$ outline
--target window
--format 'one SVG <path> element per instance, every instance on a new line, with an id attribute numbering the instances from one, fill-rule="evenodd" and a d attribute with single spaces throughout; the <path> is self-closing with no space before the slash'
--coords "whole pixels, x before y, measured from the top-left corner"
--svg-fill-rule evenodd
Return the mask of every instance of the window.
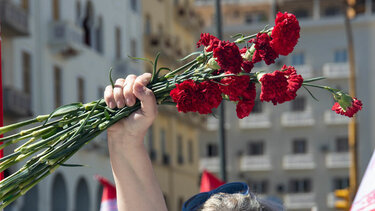
<path id="1" fill-rule="evenodd" d="M 53 181 L 52 188 L 52 205 L 51 210 L 58 211 L 64 211 L 68 210 L 68 206 L 67 208 L 68 203 L 67 188 L 65 181 L 62 175 L 60 173 L 56 175 Z"/>
<path id="2" fill-rule="evenodd" d="M 188 142 L 188 159 L 189 163 L 193 163 L 194 161 L 194 157 L 193 153 L 194 154 L 193 146 L 193 142 L 194 141 L 190 140 Z"/>
<path id="3" fill-rule="evenodd" d="M 162 159 L 162 163 L 166 165 L 169 165 L 169 155 L 167 154 L 166 147 L 166 133 L 164 129 L 161 129 L 160 132 L 160 139 L 161 149 Z"/>
<path id="4" fill-rule="evenodd" d="M 293 139 L 292 146 L 293 154 L 302 154 L 307 153 L 307 141 L 304 139 L 295 139 L 294 141 Z"/>
<path id="5" fill-rule="evenodd" d="M 245 24 L 249 24 L 253 23 L 254 19 L 253 21 L 253 14 L 249 12 L 245 14 Z"/>
<path id="6" fill-rule="evenodd" d="M 291 60 L 292 58 L 292 65 L 296 66 L 299 65 L 304 65 L 305 63 L 305 54 L 302 52 L 298 53 L 293 54 Z"/>
<path id="7" fill-rule="evenodd" d="M 84 80 L 84 79 L 80 77 L 77 79 L 78 95 L 78 101 L 80 102 L 84 102 L 85 100 L 85 95 L 84 97 L 85 90 L 84 85 L 85 87 Z"/>
<path id="8" fill-rule="evenodd" d="M 137 0 L 130 0 L 131 5 L 131 9 L 135 12 L 137 11 Z"/>
<path id="9" fill-rule="evenodd" d="M 62 105 L 62 81 L 61 83 L 62 78 L 61 73 L 61 69 L 59 67 L 55 66 L 54 69 L 54 98 L 55 106 L 56 108 Z"/>
<path id="10" fill-rule="evenodd" d="M 177 162 L 178 164 L 182 164 L 184 163 L 183 148 L 183 143 L 182 136 L 180 135 L 178 135 L 177 140 Z"/>
<path id="11" fill-rule="evenodd" d="M 291 103 L 291 110 L 294 111 L 304 111 L 305 109 L 306 101 L 305 97 L 296 97 Z"/>
<path id="12" fill-rule="evenodd" d="M 346 137 L 338 137 L 337 139 L 336 137 L 335 146 L 335 151 L 338 152 L 348 152 L 349 148 L 348 143 L 348 138 Z"/>
<path id="13" fill-rule="evenodd" d="M 292 193 L 304 193 L 311 192 L 312 190 L 312 181 L 309 179 L 291 179 L 289 182 L 289 192 Z"/>
<path id="14" fill-rule="evenodd" d="M 152 32 L 151 23 L 151 19 L 149 14 L 147 14 L 145 20 L 145 27 L 144 25 L 145 29 L 144 30 L 146 35 L 150 35 Z"/>
<path id="15" fill-rule="evenodd" d="M 54 21 L 58 21 L 60 18 L 60 9 L 59 0 L 52 0 L 52 16 Z"/>
<path id="16" fill-rule="evenodd" d="M 349 188 L 349 177 L 335 177 L 337 178 L 333 178 L 332 183 L 332 190 L 343 189 L 347 188 L 348 186 Z"/>
<path id="17" fill-rule="evenodd" d="M 137 55 L 137 47 L 136 43 L 137 44 L 135 39 L 131 39 L 130 45 L 131 49 L 130 48 L 131 56 L 136 57 Z"/>
<path id="18" fill-rule="evenodd" d="M 88 189 L 88 185 L 85 179 L 84 178 L 80 178 L 78 184 L 76 188 L 75 194 L 75 209 L 73 210 L 85 211 L 89 211 L 90 209 L 90 193 Z"/>
<path id="19" fill-rule="evenodd" d="M 93 45 L 92 34 L 92 27 L 94 14 L 93 13 L 93 6 L 91 1 L 88 1 L 86 4 L 85 14 L 84 16 L 83 23 L 84 37 L 84 41 L 86 45 L 91 47 Z"/>
<path id="20" fill-rule="evenodd" d="M 214 157 L 218 156 L 218 148 L 217 144 L 215 144 L 211 143 L 207 145 L 207 156 L 210 157 Z"/>
<path id="21" fill-rule="evenodd" d="M 103 53 L 103 31 L 102 33 L 103 27 L 103 22 L 102 17 L 99 17 L 97 26 L 96 30 L 95 34 L 96 32 L 96 49 L 99 53 Z"/>
<path id="22" fill-rule="evenodd" d="M 298 9 L 293 12 L 292 13 L 298 18 L 307 18 L 309 15 L 308 11 L 306 9 L 300 8 L 302 9 Z"/>
<path id="23" fill-rule="evenodd" d="M 334 6 L 330 6 L 332 7 L 327 7 L 324 12 L 324 15 L 328 17 L 336 16 L 341 14 L 342 12 L 340 8 L 341 7 Z"/>
<path id="24" fill-rule="evenodd" d="M 121 52 L 121 31 L 119 27 L 116 27 L 115 30 L 115 51 L 116 59 L 120 59 L 122 57 Z"/>
<path id="25" fill-rule="evenodd" d="M 248 152 L 247 154 L 252 156 L 259 155 L 263 155 L 264 153 L 264 142 L 262 141 L 255 141 L 257 142 L 252 142 L 248 143 Z"/>
<path id="26" fill-rule="evenodd" d="M 29 53 L 23 52 L 22 55 L 22 62 L 23 80 L 23 91 L 28 94 L 31 95 L 31 89 L 32 91 L 31 82 L 31 57 Z"/>
<path id="27" fill-rule="evenodd" d="M 347 50 L 345 49 L 341 49 L 339 50 L 335 50 L 334 55 L 334 62 L 336 63 L 347 62 Z"/>
<path id="28" fill-rule="evenodd" d="M 252 192 L 256 194 L 266 194 L 268 191 L 268 182 L 267 180 L 264 180 L 260 181 L 250 181 L 249 183 L 249 187 Z"/>
<path id="29" fill-rule="evenodd" d="M 262 104 L 260 100 L 258 99 L 257 99 L 254 101 L 254 105 L 253 109 L 251 113 L 262 113 Z"/>

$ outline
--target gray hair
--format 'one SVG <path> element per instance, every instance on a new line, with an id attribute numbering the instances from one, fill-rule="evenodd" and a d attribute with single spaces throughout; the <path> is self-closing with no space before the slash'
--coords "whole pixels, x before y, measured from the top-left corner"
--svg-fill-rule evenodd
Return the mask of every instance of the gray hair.
<path id="1" fill-rule="evenodd" d="M 259 199 L 251 193 L 245 195 L 240 193 L 233 194 L 223 193 L 218 193 L 211 196 L 201 207 L 198 211 L 282 211 L 284 210 L 282 206 L 274 203 L 270 201 Z"/>

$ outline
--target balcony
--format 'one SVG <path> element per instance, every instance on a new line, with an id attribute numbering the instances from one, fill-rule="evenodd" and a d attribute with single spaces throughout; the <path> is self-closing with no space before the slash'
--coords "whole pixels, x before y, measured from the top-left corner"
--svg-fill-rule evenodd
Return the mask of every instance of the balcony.
<path id="1" fill-rule="evenodd" d="M 341 115 L 340 115 L 331 110 L 326 110 L 324 114 L 324 120 L 327 125 L 345 125 L 349 124 L 350 120 L 351 119 L 345 116 Z"/>
<path id="2" fill-rule="evenodd" d="M 328 79 L 347 79 L 349 76 L 349 64 L 347 63 L 328 63 L 323 66 L 323 76 L 327 78 Z"/>
<path id="3" fill-rule="evenodd" d="M 296 65 L 295 68 L 297 72 L 297 74 L 301 74 L 304 79 L 310 78 L 313 77 L 313 69 L 311 65 Z"/>
<path id="4" fill-rule="evenodd" d="M 283 168 L 289 170 L 300 170 L 311 169 L 315 168 L 315 164 L 313 155 L 311 154 L 291 154 L 289 155 L 285 155 L 283 159 Z"/>
<path id="5" fill-rule="evenodd" d="M 258 156 L 243 156 L 240 161 L 240 170 L 243 171 L 266 171 L 271 170 L 271 167 L 270 156 L 266 155 L 262 155 Z"/>
<path id="6" fill-rule="evenodd" d="M 312 193 L 295 193 L 291 194 L 286 194 L 284 197 L 284 204 L 287 209 L 310 209 L 316 205 L 315 202 L 315 195 Z"/>
<path id="7" fill-rule="evenodd" d="M 220 163 L 219 157 L 205 157 L 207 158 L 202 158 L 200 159 L 199 170 L 201 171 L 206 170 L 212 172 L 219 172 L 220 167 L 219 163 Z"/>
<path id="8" fill-rule="evenodd" d="M 281 122 L 283 126 L 288 127 L 298 127 L 313 126 L 315 122 L 313 115 L 311 111 L 303 111 L 301 112 L 284 112 L 281 117 Z"/>
<path id="9" fill-rule="evenodd" d="M 350 156 L 348 152 L 331 152 L 326 155 L 326 164 L 327 168 L 349 168 L 350 166 Z"/>
<path id="10" fill-rule="evenodd" d="M 32 115 L 31 102 L 31 97 L 27 93 L 14 89 L 16 88 L 10 87 L 5 87 L 3 91 L 4 91 L 4 102 L 3 107 L 4 105 L 4 111 L 5 115 L 10 115 L 16 117 L 28 117 Z"/>
<path id="11" fill-rule="evenodd" d="M 29 18 L 27 12 L 22 8 L 14 4 L 10 1 L 6 0 L 0 0 L 0 18 L 2 26 L 2 32 L 6 37 L 17 36 L 24 36 L 29 34 L 28 21 Z"/>
<path id="12" fill-rule="evenodd" d="M 250 114 L 250 116 L 239 120 L 239 127 L 242 129 L 256 129 L 265 128 L 269 128 L 271 127 L 270 114 L 260 113 L 258 114 Z"/>
<path id="13" fill-rule="evenodd" d="M 54 21 L 50 23 L 49 34 L 49 44 L 51 48 L 54 53 L 58 53 L 64 56 L 72 56 L 77 55 L 80 51 L 83 45 L 82 46 L 83 31 L 74 24 L 67 21 Z"/>

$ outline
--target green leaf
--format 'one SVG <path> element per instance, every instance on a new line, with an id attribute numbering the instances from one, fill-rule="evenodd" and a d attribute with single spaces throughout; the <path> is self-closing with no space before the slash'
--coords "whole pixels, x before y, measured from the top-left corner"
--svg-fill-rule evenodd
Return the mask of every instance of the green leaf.
<path id="1" fill-rule="evenodd" d="M 188 59 L 189 58 L 194 55 L 199 55 L 203 53 L 200 52 L 194 52 L 190 54 L 181 59 L 178 60 L 180 61 L 184 61 Z"/>
<path id="2" fill-rule="evenodd" d="M 303 86 L 308 92 L 312 97 L 314 99 L 319 102 L 319 101 L 312 93 L 307 87 Z"/>
<path id="3" fill-rule="evenodd" d="M 110 116 L 107 110 L 104 110 L 104 113 L 107 120 L 111 119 L 110 118 Z"/>
<path id="4" fill-rule="evenodd" d="M 114 90 L 114 83 L 112 77 L 112 70 L 113 72 L 112 66 L 109 71 L 109 79 L 112 87 Z"/>
<path id="5" fill-rule="evenodd" d="M 77 164 L 67 164 L 61 163 L 58 165 L 66 167 L 87 167 L 87 165 Z"/>
<path id="6" fill-rule="evenodd" d="M 152 84 L 155 80 L 156 77 L 157 79 L 157 65 L 160 54 L 160 52 L 158 52 L 154 61 L 153 68 L 152 76 L 151 81 Z"/>
<path id="7" fill-rule="evenodd" d="M 135 60 L 139 60 L 149 62 L 152 66 L 153 64 L 153 63 L 150 59 L 137 57 L 128 56 L 129 58 Z"/>
<path id="8" fill-rule="evenodd" d="M 51 113 L 43 124 L 44 127 L 45 125 L 50 119 L 55 117 L 60 116 L 71 113 L 77 111 L 83 106 L 82 103 L 73 103 L 65 105 L 59 107 Z"/>

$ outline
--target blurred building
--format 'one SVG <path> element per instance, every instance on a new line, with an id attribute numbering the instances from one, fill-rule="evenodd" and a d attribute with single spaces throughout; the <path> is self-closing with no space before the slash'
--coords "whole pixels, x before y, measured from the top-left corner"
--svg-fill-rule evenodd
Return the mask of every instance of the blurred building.
<path id="1" fill-rule="evenodd" d="M 230 181 L 242 180 L 248 182 L 252 191 L 262 196 L 266 196 L 278 201 L 283 201 L 287 210 L 309 210 L 314 207 L 320 210 L 333 210 L 334 197 L 333 190 L 348 187 L 349 159 L 347 137 L 348 118 L 336 114 L 330 110 L 334 102 L 330 94 L 322 90 L 310 89 L 319 100 L 317 103 L 302 87 L 298 92 L 296 100 L 275 107 L 270 103 L 260 103 L 258 98 L 250 116 L 242 120 L 237 119 L 234 105 L 229 103 L 226 113 L 227 123 L 227 165 L 228 177 Z M 270 0 L 266 1 L 224 0 L 222 8 L 225 41 L 237 33 L 252 34 L 262 30 L 265 25 L 273 26 L 276 11 L 287 11 L 295 14 L 301 22 L 301 38 L 293 53 L 287 57 L 280 57 L 274 65 L 257 64 L 254 71 L 280 69 L 283 64 L 293 65 L 305 79 L 324 75 L 327 79 L 321 82 L 347 91 L 349 72 L 347 46 L 342 5 L 341 1 L 327 0 Z M 372 86 L 371 79 L 375 78 L 372 58 L 374 46 L 375 2 L 370 0 L 358 1 L 357 16 L 352 22 L 356 51 L 358 96 L 364 103 L 364 110 L 359 113 L 359 153 L 362 174 L 372 153 L 374 146 L 372 100 Z M 201 158 L 200 169 L 205 168 L 215 172 L 219 172 L 219 164 L 217 140 L 217 119 L 212 118 L 207 120 L 207 132 L 200 136 L 200 152 Z M 196 0 L 195 3 L 198 11 L 205 21 L 205 32 L 215 33 L 213 0 Z"/>
<path id="2" fill-rule="evenodd" d="M 118 77 L 133 73 L 138 74 L 142 72 L 143 66 L 139 63 L 133 63 L 128 59 L 128 55 L 143 57 L 142 30 L 139 26 L 142 22 L 141 5 L 139 1 L 117 0 L 104 1 L 98 0 L 76 0 L 72 1 L 52 0 L 33 1 L 29 0 L 0 0 L 0 15 L 2 35 L 2 56 L 4 91 L 4 102 L 5 124 L 40 114 L 50 113 L 58 106 L 78 101 L 87 102 L 102 98 L 105 86 L 109 83 L 108 75 L 110 67 L 114 68 L 114 75 Z M 112 173 L 106 148 L 106 137 L 104 133 L 67 162 L 87 165 L 87 167 L 77 168 L 62 167 L 10 206 L 4 210 L 99 210 L 98 206 L 101 198 L 101 187 L 97 181 L 93 179 L 93 174 L 99 174 L 112 180 Z M 11 168 L 7 173 L 13 173 L 17 168 Z M 11 150 L 6 148 L 5 153 Z"/>
<path id="3" fill-rule="evenodd" d="M 178 113 L 175 106 L 159 106 L 159 114 L 150 131 L 148 136 L 149 140 L 147 141 L 151 159 L 169 210 L 181 210 L 183 202 L 199 191 L 199 172 L 198 168 L 199 158 L 199 150 L 198 135 L 201 129 L 202 116 L 195 114 L 186 114 Z M 167 67 L 174 69 L 186 63 L 177 61 L 190 53 L 194 50 L 203 21 L 196 14 L 193 7 L 193 1 L 174 1 L 170 0 L 158 1 L 153 1 L 143 0 L 143 11 L 144 31 L 143 38 L 144 56 L 149 59 L 154 60 L 158 51 L 160 54 L 160 58 L 158 62 L 158 67 Z M 146 72 L 152 72 L 152 65 L 146 62 L 145 66 Z"/>

